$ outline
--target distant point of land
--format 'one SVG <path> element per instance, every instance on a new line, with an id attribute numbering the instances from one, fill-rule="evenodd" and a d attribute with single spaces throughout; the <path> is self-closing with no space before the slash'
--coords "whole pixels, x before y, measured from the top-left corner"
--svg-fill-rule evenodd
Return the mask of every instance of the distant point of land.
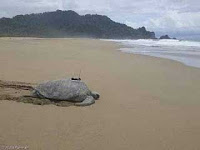
<path id="1" fill-rule="evenodd" d="M 67 37 L 83 37 L 92 38 L 115 39 L 155 39 L 155 33 L 153 32 L 147 31 L 145 27 L 137 28 L 139 29 L 134 29 L 124 24 L 118 23 L 113 21 L 106 16 L 94 14 L 94 15 L 86 14 L 88 15 L 80 15 L 72 10 L 64 11 L 59 10 L 52 12 L 47 12 L 36 14 L 22 15 L 18 15 L 12 18 L 0 18 L 0 37 L 47 37 L 51 38 L 60 37 L 58 38 Z"/>

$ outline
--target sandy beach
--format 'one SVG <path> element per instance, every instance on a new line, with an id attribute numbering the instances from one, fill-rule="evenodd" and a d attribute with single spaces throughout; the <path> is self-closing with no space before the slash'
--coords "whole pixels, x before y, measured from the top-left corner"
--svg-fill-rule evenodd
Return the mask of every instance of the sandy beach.
<path id="1" fill-rule="evenodd" d="M 20 103 L 12 101 L 0 100 L 0 145 L 13 146 L 26 146 L 33 150 L 95 150 L 183 150 L 196 150 L 200 149 L 200 91 L 200 69 L 186 66 L 178 62 L 146 56 L 123 53 L 117 50 L 121 47 L 112 42 L 90 39 L 48 39 L 26 38 L 0 38 L 0 80 L 5 81 L 25 82 L 35 84 L 48 80 L 60 79 L 68 77 L 78 76 L 81 69 L 81 77 L 91 89 L 101 93 L 101 98 L 95 104 L 88 107 L 59 107 L 52 105 L 41 106 L 29 104 Z M 0 87 L 1 92 L 6 90 Z M 8 88 L 6 92 L 13 91 Z"/>

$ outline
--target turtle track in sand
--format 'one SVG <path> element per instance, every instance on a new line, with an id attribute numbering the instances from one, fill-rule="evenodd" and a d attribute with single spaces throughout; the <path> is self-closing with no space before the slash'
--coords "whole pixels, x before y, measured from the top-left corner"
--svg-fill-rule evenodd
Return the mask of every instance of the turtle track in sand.
<path id="1" fill-rule="evenodd" d="M 33 87 L 37 85 L 37 84 L 21 82 L 11 81 L 4 81 L 0 80 L 0 102 L 4 100 L 13 101 L 17 102 L 30 103 L 36 105 L 48 105 L 52 104 L 58 106 L 65 107 L 74 106 L 74 103 L 69 102 L 65 101 L 54 101 L 47 99 L 42 99 L 30 97 L 25 96 L 28 95 L 30 95 L 33 89 L 34 89 Z"/>
<path id="2" fill-rule="evenodd" d="M 33 90 L 33 85 L 31 85 L 31 83 L 20 82 L 8 81 L 4 81 L 0 80 L 0 88 L 12 88 L 18 90 L 31 90 L 29 91 Z"/>

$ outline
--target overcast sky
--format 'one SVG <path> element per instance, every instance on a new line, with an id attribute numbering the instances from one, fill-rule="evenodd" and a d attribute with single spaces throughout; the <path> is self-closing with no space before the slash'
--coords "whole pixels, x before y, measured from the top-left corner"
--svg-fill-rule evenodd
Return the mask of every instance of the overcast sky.
<path id="1" fill-rule="evenodd" d="M 139 27 L 144 26 L 149 30 L 155 31 L 157 35 L 164 34 L 168 34 L 172 36 L 200 36 L 200 0 L 0 0 L 0 17 L 11 17 L 18 14 L 35 13 L 47 11 L 53 11 L 58 9 L 65 10 L 74 10 L 80 14 L 86 14 L 86 13 L 107 15 L 113 20 L 119 22 L 124 23 L 135 28 Z"/>

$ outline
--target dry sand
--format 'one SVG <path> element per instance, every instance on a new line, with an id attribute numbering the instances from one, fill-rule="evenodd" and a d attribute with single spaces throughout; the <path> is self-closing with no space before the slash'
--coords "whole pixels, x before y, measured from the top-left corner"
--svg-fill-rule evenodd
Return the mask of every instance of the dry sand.
<path id="1" fill-rule="evenodd" d="M 114 43 L 97 40 L 87 39 L 46 39 L 2 38 L 0 41 L 0 80 L 7 81 L 13 81 L 35 83 L 39 83 L 45 80 L 59 79 L 76 75 L 82 70 L 81 77 L 89 86 L 92 90 L 96 90 L 101 94 L 101 98 L 94 105 L 87 107 L 58 107 L 53 105 L 41 106 L 0 100 L 0 145 L 15 146 L 27 146 L 32 150 L 67 150 L 134 150 L 196 150 L 200 149 L 200 87 L 200 69 L 185 66 L 180 63 L 164 59 L 160 59 L 146 56 L 126 54 L 118 51 L 119 45 Z M 8 93 L 13 90 L 8 88 Z"/>

